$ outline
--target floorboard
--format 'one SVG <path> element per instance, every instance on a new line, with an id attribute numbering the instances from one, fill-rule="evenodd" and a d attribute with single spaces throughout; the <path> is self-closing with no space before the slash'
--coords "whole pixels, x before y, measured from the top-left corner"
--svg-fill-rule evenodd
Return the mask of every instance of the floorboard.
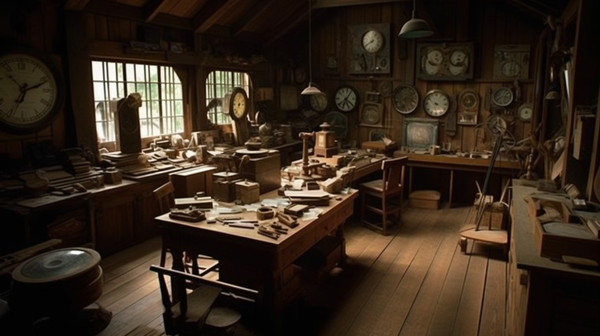
<path id="1" fill-rule="evenodd" d="M 286 336 L 306 335 L 394 335 L 411 336 L 470 335 L 493 336 L 505 334 L 506 256 L 501 248 L 470 242 L 466 254 L 461 253 L 458 243 L 460 227 L 473 219 L 473 207 L 445 208 L 438 210 L 430 210 L 409 208 L 404 209 L 402 225 L 393 227 L 388 236 L 383 236 L 363 227 L 354 216 L 345 226 L 348 262 L 344 269 L 336 268 L 320 286 L 287 309 L 283 323 Z M 161 238 L 157 237 L 101 260 L 105 281 L 103 295 L 97 302 L 113 314 L 111 322 L 98 336 L 164 335 L 161 303 L 156 274 L 148 270 L 151 264 L 158 264 L 161 244 Z M 242 325 L 235 331 L 237 336 L 261 336 Z"/>

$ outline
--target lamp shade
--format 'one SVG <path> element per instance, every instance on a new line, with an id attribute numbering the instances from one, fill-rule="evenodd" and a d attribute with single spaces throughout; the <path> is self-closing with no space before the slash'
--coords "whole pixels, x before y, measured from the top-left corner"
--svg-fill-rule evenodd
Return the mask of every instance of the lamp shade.
<path id="1" fill-rule="evenodd" d="M 433 32 L 426 21 L 421 19 L 415 18 L 413 18 L 405 23 L 402 28 L 398 36 L 402 38 L 416 38 L 427 37 L 433 35 Z"/>
<path id="2" fill-rule="evenodd" d="M 301 95 L 310 95 L 323 94 L 322 90 L 321 92 L 317 87 L 312 86 L 312 82 L 309 82 L 308 86 L 301 92 Z"/>

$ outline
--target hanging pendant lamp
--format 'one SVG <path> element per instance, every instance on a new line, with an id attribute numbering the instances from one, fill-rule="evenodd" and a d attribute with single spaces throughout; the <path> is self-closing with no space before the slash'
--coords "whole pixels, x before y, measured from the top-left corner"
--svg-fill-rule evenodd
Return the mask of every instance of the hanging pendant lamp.
<path id="1" fill-rule="evenodd" d="M 412 18 L 404 24 L 398 36 L 402 38 L 418 38 L 427 37 L 433 35 L 433 32 L 426 21 L 422 19 L 415 18 L 416 0 L 413 0 L 413 5 Z"/>
<path id="2" fill-rule="evenodd" d="M 313 86 L 312 77 L 312 58 L 311 45 L 312 40 L 311 21 L 311 6 L 312 0 L 308 0 L 309 2 L 309 24 L 308 22 L 309 28 L 309 81 L 308 85 L 301 93 L 301 95 L 309 95 L 324 94 L 315 86 Z"/>

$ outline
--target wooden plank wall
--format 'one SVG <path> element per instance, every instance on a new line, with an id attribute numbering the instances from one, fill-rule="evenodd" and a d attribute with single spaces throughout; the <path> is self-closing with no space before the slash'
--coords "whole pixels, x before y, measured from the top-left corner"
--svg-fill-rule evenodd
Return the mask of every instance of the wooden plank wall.
<path id="1" fill-rule="evenodd" d="M 12 46 L 19 45 L 28 46 L 49 54 L 56 63 L 59 69 L 64 69 L 65 59 L 61 52 L 61 48 L 65 42 L 61 34 L 62 28 L 60 8 L 51 2 L 41 0 L 39 6 L 32 11 L 24 11 L 14 6 L 8 6 L 0 12 L 0 50 L 4 51 Z M 67 140 L 72 135 L 67 128 L 67 124 L 70 117 L 65 115 L 66 108 L 64 104 L 56 118 L 50 126 L 35 133 L 26 135 L 16 135 L 0 131 L 0 160 L 10 160 L 22 158 L 32 142 L 50 141 L 53 148 L 64 148 Z"/>
<path id="2" fill-rule="evenodd" d="M 390 3 L 329 9 L 313 22 L 313 80 L 331 96 L 340 85 L 349 84 L 357 88 L 364 100 L 364 92 L 377 88 L 381 81 L 392 81 L 394 89 L 399 83 L 409 83 L 417 86 L 421 101 L 427 91 L 434 89 L 441 89 L 455 99 L 464 88 L 475 89 L 480 95 L 479 122 L 485 122 L 491 112 L 485 109 L 485 101 L 489 90 L 501 86 L 513 86 L 513 82 L 493 80 L 493 52 L 496 44 L 529 44 L 531 58 L 529 79 L 520 81 L 521 102 L 534 102 L 534 72 L 536 61 L 534 56 L 539 35 L 543 28 L 543 22 L 536 21 L 512 7 L 497 1 L 445 1 L 436 3 L 428 3 L 426 8 L 430 17 L 435 19 L 434 25 L 439 33 L 430 38 L 416 40 L 402 40 L 396 36 L 403 24 L 411 17 L 412 3 Z M 347 26 L 353 24 L 386 23 L 391 23 L 392 55 L 392 75 L 349 75 Z M 416 45 L 422 42 L 473 42 L 475 48 L 474 79 L 465 81 L 425 81 L 416 78 Z M 453 138 L 446 136 L 444 122 L 446 118 L 442 117 L 439 135 L 439 143 L 450 141 L 453 148 L 466 151 L 472 150 L 475 140 L 474 127 L 458 125 L 456 134 Z M 391 98 L 383 99 L 385 107 L 384 118 L 385 131 L 401 146 L 404 115 L 397 113 L 391 105 Z M 360 118 L 358 109 L 347 115 L 349 120 L 349 138 L 358 142 L 367 141 L 372 128 L 359 126 Z M 518 140 L 528 135 L 532 127 L 530 123 L 523 123 L 515 118 L 509 129 Z M 326 67 L 327 57 L 334 57 L 338 62 L 338 72 L 332 74 Z M 427 117 L 420 102 L 416 111 L 406 117 Z M 520 103 L 515 102 L 509 107 L 515 113 Z M 491 140 L 488 144 L 491 150 Z M 404 50 L 407 55 L 403 57 Z"/>

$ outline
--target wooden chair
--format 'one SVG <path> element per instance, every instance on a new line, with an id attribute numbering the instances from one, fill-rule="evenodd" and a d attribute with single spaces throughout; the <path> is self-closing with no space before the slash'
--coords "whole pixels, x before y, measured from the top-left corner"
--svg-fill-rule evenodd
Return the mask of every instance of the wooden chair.
<path id="1" fill-rule="evenodd" d="M 199 335 L 206 332 L 215 335 L 231 335 L 241 317 L 240 311 L 245 308 L 251 308 L 243 306 L 256 302 L 260 296 L 258 291 L 220 281 L 212 280 L 202 277 L 203 273 L 196 275 L 178 271 L 159 266 L 151 265 L 150 270 L 158 273 L 159 287 L 164 308 L 163 318 L 166 335 L 177 335 L 181 336 L 192 335 Z M 186 289 L 186 284 L 190 282 L 195 283 L 195 289 L 189 293 Z M 170 276 L 172 292 L 170 293 L 165 276 Z"/>
<path id="2" fill-rule="evenodd" d="M 382 179 L 367 182 L 360 184 L 359 189 L 361 196 L 361 221 L 365 226 L 387 236 L 388 228 L 388 221 L 390 217 L 395 215 L 395 220 L 391 222 L 396 225 L 400 222 L 403 204 L 404 182 L 405 169 L 408 161 L 408 157 L 402 157 L 398 158 L 383 160 L 381 168 L 383 172 Z M 382 217 L 380 226 L 371 220 L 366 218 L 367 212 L 374 213 Z"/>
<path id="3" fill-rule="evenodd" d="M 186 251 L 183 262 L 185 269 L 189 272 L 198 275 L 200 270 L 206 271 L 215 270 L 218 265 L 218 261 L 208 256 L 190 253 L 192 251 Z M 160 213 L 163 214 L 168 212 L 175 207 L 174 186 L 170 181 L 153 190 L 153 193 L 158 205 Z M 167 253 L 170 252 L 170 248 L 163 243 L 160 258 L 160 266 L 165 266 Z M 202 266 L 198 263 L 198 259 L 210 260 L 209 265 Z"/>

